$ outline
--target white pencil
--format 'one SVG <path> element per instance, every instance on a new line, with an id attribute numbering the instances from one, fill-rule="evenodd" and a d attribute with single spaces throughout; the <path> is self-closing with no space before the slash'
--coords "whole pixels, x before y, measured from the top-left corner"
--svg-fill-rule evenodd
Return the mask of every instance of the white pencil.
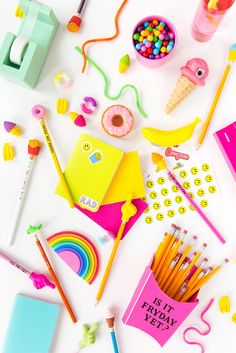
<path id="1" fill-rule="evenodd" d="M 17 200 L 17 204 L 14 216 L 13 217 L 12 225 L 8 240 L 8 246 L 12 245 L 14 241 L 20 218 L 23 208 L 26 193 L 27 193 L 28 188 L 32 173 L 35 162 L 35 158 L 39 154 L 40 148 L 40 141 L 36 140 L 29 140 L 28 145 L 28 153 L 29 157 L 22 185 L 19 196 Z"/>

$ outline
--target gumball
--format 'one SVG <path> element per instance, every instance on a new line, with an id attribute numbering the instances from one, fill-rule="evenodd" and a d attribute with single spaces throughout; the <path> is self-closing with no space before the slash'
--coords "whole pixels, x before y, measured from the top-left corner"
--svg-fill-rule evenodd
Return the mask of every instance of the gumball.
<path id="1" fill-rule="evenodd" d="M 168 32 L 169 37 L 172 39 L 176 38 L 175 37 L 174 33 L 172 32 Z"/>
<path id="2" fill-rule="evenodd" d="M 149 25 L 149 22 L 147 21 L 145 22 L 143 23 L 145 24 L 143 24 L 146 29 Z"/>
<path id="3" fill-rule="evenodd" d="M 147 29 L 149 32 L 153 32 L 153 28 L 150 26 L 148 26 Z"/>
<path id="4" fill-rule="evenodd" d="M 137 27 L 137 31 L 140 32 L 142 31 L 144 27 L 140 25 L 140 26 Z"/>
<path id="5" fill-rule="evenodd" d="M 158 24 L 158 29 L 161 31 L 165 28 L 160 24 L 159 26 Z"/>
<path id="6" fill-rule="evenodd" d="M 148 53 L 147 52 L 143 52 L 142 54 L 144 57 L 148 57 Z"/>
<path id="7" fill-rule="evenodd" d="M 159 36 L 159 39 L 162 40 L 164 39 L 164 34 L 161 33 Z"/>
<path id="8" fill-rule="evenodd" d="M 162 21 L 161 20 L 160 25 L 162 25 L 164 28 L 166 25 L 166 23 Z"/>
<path id="9" fill-rule="evenodd" d="M 147 38 L 148 41 L 152 42 L 153 40 L 153 35 L 148 35 Z"/>
<path id="10" fill-rule="evenodd" d="M 139 42 L 143 42 L 143 37 L 141 35 L 139 38 Z"/>
<path id="11" fill-rule="evenodd" d="M 160 58 L 161 58 L 165 57 L 165 53 L 160 53 Z"/>
<path id="12" fill-rule="evenodd" d="M 144 52 L 145 52 L 147 48 L 145 47 L 147 46 L 142 46 L 141 51 Z"/>
<path id="13" fill-rule="evenodd" d="M 154 56 L 155 55 L 158 55 L 159 53 L 159 49 L 155 48 L 153 51 Z"/>
<path id="14" fill-rule="evenodd" d="M 164 47 L 167 47 L 168 45 L 168 41 L 164 41 L 163 44 Z"/>
<path id="15" fill-rule="evenodd" d="M 133 37 L 136 41 L 137 40 L 139 39 L 139 33 L 135 33 Z"/>
<path id="16" fill-rule="evenodd" d="M 153 52 L 152 48 L 148 48 L 147 51 L 148 54 L 152 54 Z"/>
<path id="17" fill-rule="evenodd" d="M 150 48 L 152 46 L 151 42 L 147 41 L 145 45 L 147 47 L 145 48 Z"/>
<path id="18" fill-rule="evenodd" d="M 141 45 L 140 44 L 136 44 L 136 46 L 135 46 L 138 51 L 142 50 L 141 49 Z"/>
<path id="19" fill-rule="evenodd" d="M 154 19 L 153 22 L 154 25 L 158 25 L 159 21 L 156 19 Z"/>
<path id="20" fill-rule="evenodd" d="M 149 57 L 150 59 L 154 59 L 156 57 L 152 54 L 150 54 Z"/>

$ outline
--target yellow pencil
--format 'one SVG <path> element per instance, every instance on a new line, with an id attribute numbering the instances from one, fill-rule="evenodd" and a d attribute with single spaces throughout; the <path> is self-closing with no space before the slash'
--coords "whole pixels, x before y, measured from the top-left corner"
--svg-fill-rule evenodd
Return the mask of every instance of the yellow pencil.
<path id="1" fill-rule="evenodd" d="M 153 262 L 151 268 L 154 273 L 159 263 L 161 256 L 164 251 L 165 242 L 166 238 L 168 235 L 168 233 L 166 233 L 164 234 L 164 238 L 163 240 L 159 245 L 155 253 Z"/>
<path id="2" fill-rule="evenodd" d="M 230 49 L 228 59 L 228 64 L 226 67 L 222 77 L 215 96 L 213 101 L 211 107 L 204 125 L 203 126 L 200 136 L 199 135 L 197 150 L 200 147 L 204 139 L 211 121 L 223 89 L 227 78 L 231 68 L 232 64 L 236 59 L 236 45 L 234 44 L 233 44 Z M 214 0 L 211 1 L 214 2 Z"/>
<path id="3" fill-rule="evenodd" d="M 187 233 L 187 232 L 188 231 L 184 230 L 180 237 L 176 240 L 164 264 L 164 266 L 159 276 L 159 285 L 161 289 L 163 286 L 171 271 L 170 266 L 171 263 L 177 254 L 180 247 L 183 243 L 183 240 Z"/>
<path id="4" fill-rule="evenodd" d="M 194 257 L 189 262 L 185 268 L 183 272 L 178 280 L 178 282 L 173 291 L 171 295 L 172 295 L 172 298 L 176 299 L 178 297 L 179 293 L 180 290 L 186 279 L 190 273 L 190 272 L 196 263 L 203 252 L 207 246 L 207 245 L 208 244 L 204 243 L 201 248 L 197 251 Z"/>
<path id="5" fill-rule="evenodd" d="M 208 269 L 203 269 L 202 271 L 194 281 L 191 286 L 185 289 L 191 291 L 196 285 L 197 287 L 197 285 L 202 278 L 207 275 L 212 271 L 213 271 L 213 267 L 210 266 Z"/>
<path id="6" fill-rule="evenodd" d="M 200 274 L 203 270 L 208 261 L 207 257 L 206 259 L 205 257 L 199 266 L 195 271 L 191 277 L 188 281 L 187 284 L 187 288 L 191 288 L 193 284 L 195 281 L 195 280 Z"/>
<path id="7" fill-rule="evenodd" d="M 137 209 L 131 201 L 132 201 L 132 196 L 130 195 L 124 205 L 123 205 L 121 209 L 122 213 L 121 225 L 120 226 L 119 231 L 115 240 L 113 248 L 108 262 L 98 291 L 96 298 L 97 304 L 100 299 L 101 299 L 107 280 L 114 260 L 118 249 L 119 244 L 121 240 L 125 227 L 126 224 L 129 220 L 132 217 L 137 213 Z"/>
<path id="8" fill-rule="evenodd" d="M 187 260 L 181 267 L 174 281 L 173 282 L 171 290 L 168 294 L 172 299 L 173 297 L 174 299 L 175 295 L 181 287 L 183 283 L 187 277 L 190 271 L 194 265 L 201 255 L 202 251 L 205 249 L 206 245 L 205 242 L 202 247 L 196 252 L 194 252 L 190 259 Z"/>
<path id="9" fill-rule="evenodd" d="M 176 225 L 172 223 L 170 232 L 166 232 L 165 234 L 165 238 L 164 239 L 159 246 L 155 254 L 154 262 L 152 265 L 152 270 L 155 276 L 155 272 L 156 272 L 160 262 L 162 258 L 162 255 L 165 253 L 170 241 L 171 241 L 172 238 L 176 228 Z"/>
<path id="10" fill-rule="evenodd" d="M 204 276 L 206 271 L 204 269 L 205 266 L 208 261 L 208 259 L 206 258 L 204 258 L 200 265 L 195 271 L 189 280 L 187 278 L 181 287 L 175 298 L 175 300 L 180 301 L 187 291 L 188 290 L 190 291 L 192 287 L 193 289 L 196 283 Z"/>
<path id="11" fill-rule="evenodd" d="M 162 289 L 167 295 L 169 295 L 168 293 L 170 292 L 173 281 L 178 271 L 182 265 L 184 263 L 185 259 L 191 250 L 195 241 L 196 241 L 198 237 L 193 235 L 192 240 L 188 246 L 185 249 L 177 262 L 178 263 L 173 262 L 170 266 L 172 269 L 172 271 L 169 277 L 164 285 Z"/>
<path id="12" fill-rule="evenodd" d="M 187 291 L 187 292 L 184 296 L 181 301 L 185 302 L 187 301 L 197 292 L 215 275 L 230 261 L 227 259 L 226 258 L 222 264 L 218 266 L 206 276 L 204 276 L 194 288 L 192 291 Z"/>
<path id="13" fill-rule="evenodd" d="M 59 177 L 63 187 L 65 194 L 65 196 L 71 208 L 74 208 L 74 202 L 70 191 L 64 175 L 60 166 L 56 153 L 54 148 L 48 131 L 46 125 L 44 121 L 44 119 L 40 119 L 40 123 L 45 137 L 47 143 L 55 166 Z"/>
<path id="14" fill-rule="evenodd" d="M 158 277 L 161 271 L 166 259 L 167 258 L 170 251 L 171 251 L 172 247 L 178 236 L 180 229 L 179 227 L 176 227 L 171 235 L 168 245 L 165 251 L 162 256 L 161 261 L 159 263 L 155 272 L 155 277 L 159 284 L 159 279 Z"/>

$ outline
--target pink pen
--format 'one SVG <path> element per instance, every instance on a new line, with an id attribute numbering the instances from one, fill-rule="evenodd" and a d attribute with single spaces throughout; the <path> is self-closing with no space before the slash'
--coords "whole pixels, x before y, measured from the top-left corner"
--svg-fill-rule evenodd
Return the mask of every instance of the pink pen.
<path id="1" fill-rule="evenodd" d="M 201 217 L 208 226 L 212 231 L 224 245 L 225 241 L 226 242 L 222 235 L 219 232 L 207 217 L 203 212 L 201 209 L 189 195 L 183 187 L 178 181 L 172 173 L 168 170 L 167 174 L 171 179 L 173 182 L 179 189 L 186 198 L 190 204 L 191 204 Z"/>
<path id="2" fill-rule="evenodd" d="M 157 153 L 152 153 L 152 161 L 157 167 L 157 171 L 160 170 L 165 170 L 168 176 L 172 181 L 179 189 L 188 201 L 194 208 L 208 226 L 218 238 L 222 243 L 225 243 L 226 241 L 215 227 L 203 212 L 201 209 L 189 195 L 183 187 L 178 181 L 172 173 L 173 172 L 169 171 L 164 160 L 163 156 Z"/>
<path id="3" fill-rule="evenodd" d="M 1 258 L 15 267 L 25 274 L 30 278 L 33 283 L 34 287 L 37 289 L 41 289 L 47 286 L 53 289 L 55 288 L 55 285 L 51 282 L 48 280 L 46 276 L 42 274 L 38 274 L 31 271 L 27 269 L 5 254 L 1 251 L 0 252 L 0 258 Z"/>

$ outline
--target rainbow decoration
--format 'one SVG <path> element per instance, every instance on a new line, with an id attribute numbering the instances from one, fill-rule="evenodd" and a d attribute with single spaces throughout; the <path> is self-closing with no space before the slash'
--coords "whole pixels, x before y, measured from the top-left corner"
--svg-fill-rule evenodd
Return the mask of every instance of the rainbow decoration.
<path id="1" fill-rule="evenodd" d="M 49 244 L 53 249 L 70 268 L 80 277 L 90 284 L 94 281 L 97 275 L 99 268 L 99 258 L 97 250 L 92 242 L 88 238 L 81 234 L 76 232 L 68 231 L 63 231 L 50 236 L 47 240 Z"/>

